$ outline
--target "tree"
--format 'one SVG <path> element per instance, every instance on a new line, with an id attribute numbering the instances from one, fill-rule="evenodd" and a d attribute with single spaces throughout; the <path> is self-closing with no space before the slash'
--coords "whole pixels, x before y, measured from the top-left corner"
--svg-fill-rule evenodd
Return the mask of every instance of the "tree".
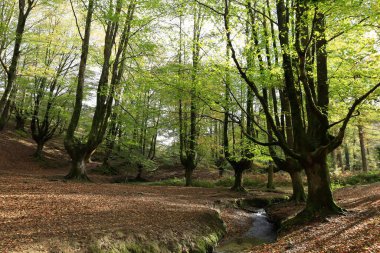
<path id="1" fill-rule="evenodd" d="M 225 84 L 225 107 L 223 127 L 223 146 L 224 154 L 226 159 L 230 164 L 234 170 L 234 184 L 230 190 L 237 191 L 245 191 L 243 184 L 243 173 L 244 171 L 252 168 L 252 162 L 253 154 L 250 149 L 245 142 L 246 140 L 242 138 L 242 147 L 239 149 L 237 149 L 234 144 L 231 152 L 229 144 L 229 136 L 228 132 L 230 120 L 230 118 L 234 119 L 234 115 L 231 115 L 230 109 L 231 101 L 230 97 L 231 89 L 231 77 L 229 71 L 230 71 L 228 67 L 226 71 Z M 241 110 L 246 112 L 246 116 L 247 118 L 246 123 L 247 135 L 252 135 L 254 131 L 253 126 L 253 111 L 252 113 L 253 101 L 252 94 L 248 89 L 246 100 L 247 98 L 247 105 L 246 110 Z M 227 62 L 229 59 L 229 49 L 227 46 Z M 241 128 L 245 128 L 240 124 Z"/>
<path id="2" fill-rule="evenodd" d="M 33 140 L 37 143 L 37 148 L 34 155 L 41 158 L 43 148 L 46 142 L 55 136 L 55 134 L 63 132 L 66 113 L 64 109 L 68 107 L 68 94 L 71 81 L 71 74 L 77 57 L 75 43 L 69 35 L 68 30 L 61 26 L 64 21 L 60 16 L 60 9 L 55 7 L 55 13 L 43 22 L 35 27 L 35 36 L 39 36 L 39 41 L 34 43 L 29 42 L 29 54 L 36 58 L 33 62 L 22 74 L 28 76 L 32 76 L 31 81 L 33 80 L 33 86 L 31 89 L 33 100 L 31 112 L 31 131 Z M 15 107 L 19 107 L 18 111 L 22 110 L 23 106 L 22 101 L 21 104 L 15 103 Z M 60 40 L 57 38 L 66 38 Z M 22 117 L 21 113 L 17 113 Z"/>
<path id="3" fill-rule="evenodd" d="M 131 25 L 136 4 L 134 0 L 130 2 L 125 16 L 121 34 L 119 33 L 120 25 L 122 18 L 121 14 L 124 2 L 120 0 L 115 1 L 110 1 L 108 6 L 106 6 L 105 23 L 106 28 L 105 35 L 103 53 L 103 62 L 96 93 L 96 103 L 95 110 L 88 136 L 87 136 L 85 144 L 78 140 L 74 141 L 74 132 L 79 119 L 83 94 L 84 73 L 86 62 L 81 59 L 80 72 L 78 80 L 77 100 L 78 104 L 75 108 L 72 120 L 73 124 L 70 123 L 65 142 L 65 146 L 72 160 L 73 165 L 69 173 L 65 178 L 72 179 L 82 179 L 87 180 L 87 176 L 85 166 L 96 149 L 103 141 L 108 125 L 108 121 L 111 115 L 116 90 L 119 89 L 125 68 L 125 61 L 123 60 L 126 56 Z M 86 22 L 85 35 L 82 46 L 82 56 L 87 59 L 89 36 L 90 31 L 92 14 L 94 10 L 94 4 L 91 0 L 89 3 Z M 115 61 L 111 65 L 111 58 L 116 39 L 120 35 L 119 42 L 116 49 Z"/>
<path id="4" fill-rule="evenodd" d="M 0 56 L 2 66 L 7 76 L 7 80 L 6 84 L 5 89 L 0 100 L 0 129 L 1 131 L 4 127 L 8 118 L 10 110 L 12 93 L 14 94 L 16 92 L 15 87 L 15 82 L 17 74 L 17 69 L 20 56 L 21 52 L 21 45 L 23 41 L 23 37 L 27 20 L 31 12 L 35 7 L 38 1 L 39 0 L 19 0 L 18 9 L 19 10 L 17 24 L 15 34 L 15 39 L 12 57 L 10 66 L 8 67 Z M 2 44 L 1 53 L 4 49 Z"/>
<path id="5" fill-rule="evenodd" d="M 359 136 L 360 148 L 361 152 L 362 168 L 363 171 L 366 172 L 368 171 L 367 152 L 366 145 L 365 146 L 364 130 L 362 125 L 358 125 Z"/>
<path id="6" fill-rule="evenodd" d="M 202 8 L 200 5 L 196 5 L 194 9 L 193 19 L 194 23 L 193 25 L 192 54 L 192 61 L 190 97 L 190 125 L 188 133 L 185 128 L 187 124 L 184 118 L 183 103 L 182 99 L 179 100 L 179 123 L 180 155 L 181 164 L 185 167 L 185 172 L 186 186 L 190 186 L 192 183 L 192 176 L 193 172 L 197 166 L 199 158 L 197 152 L 197 138 L 198 134 L 197 125 L 197 116 L 198 112 L 197 103 L 197 79 L 200 56 L 200 38 L 203 19 Z M 181 66 L 183 60 L 182 57 L 182 42 L 180 38 L 180 45 L 179 64 Z M 182 16 L 180 16 L 180 27 L 182 26 Z M 180 37 L 182 36 L 182 31 L 180 28 Z"/>
<path id="7" fill-rule="evenodd" d="M 79 70 L 77 82 L 76 97 L 73 111 L 69 125 L 66 134 L 64 142 L 65 148 L 69 155 L 72 161 L 72 165 L 71 170 L 68 176 L 70 178 L 77 178 L 83 180 L 88 180 L 85 165 L 85 157 L 86 145 L 82 143 L 79 139 L 75 137 L 75 131 L 78 126 L 81 113 L 84 93 L 85 74 L 86 70 L 89 50 L 89 45 L 92 20 L 94 9 L 95 0 L 89 0 L 88 2 L 86 20 L 85 25 L 84 36 L 82 37 L 79 26 L 78 25 L 78 30 L 81 36 L 82 43 L 81 50 L 81 56 L 79 66 Z"/>
<path id="8" fill-rule="evenodd" d="M 362 102 L 379 87 L 380 83 L 375 85 L 363 95 L 357 98 L 349 109 L 343 120 L 336 123 L 330 124 L 328 119 L 329 97 L 329 89 L 327 71 L 327 53 L 326 48 L 327 44 L 326 33 L 326 16 L 317 6 L 313 6 L 304 1 L 296 1 L 295 30 L 295 50 L 297 54 L 297 63 L 293 61 L 291 51 L 289 23 L 289 8 L 283 0 L 277 1 L 277 14 L 280 44 L 282 49 L 282 63 L 285 80 L 285 90 L 290 102 L 290 113 L 295 146 L 290 147 L 283 135 L 277 128 L 272 114 L 264 97 L 260 92 L 257 85 L 247 74 L 238 59 L 231 35 L 232 31 L 229 20 L 231 13 L 231 1 L 225 0 L 224 5 L 224 20 L 227 39 L 231 52 L 232 58 L 241 76 L 249 86 L 259 100 L 271 129 L 276 139 L 272 142 L 264 144 L 270 146 L 275 145 L 280 146 L 284 153 L 296 160 L 306 172 L 308 183 L 308 195 L 306 207 L 297 217 L 295 221 L 333 213 L 341 213 L 342 209 L 335 204 L 330 187 L 329 173 L 326 162 L 327 155 L 339 146 L 342 142 L 346 128 L 358 105 Z M 312 57 L 315 57 L 317 78 L 315 82 L 309 75 L 307 69 L 311 67 Z M 302 86 L 304 102 L 300 100 L 300 94 L 298 89 L 294 71 L 295 66 L 299 72 L 299 81 Z M 341 124 L 338 134 L 334 137 L 329 133 L 329 129 L 336 124 Z M 310 10 L 314 12 L 312 20 L 314 29 L 307 30 Z M 315 40 L 315 51 L 310 51 L 310 44 Z M 305 105 L 306 110 L 302 111 Z"/>

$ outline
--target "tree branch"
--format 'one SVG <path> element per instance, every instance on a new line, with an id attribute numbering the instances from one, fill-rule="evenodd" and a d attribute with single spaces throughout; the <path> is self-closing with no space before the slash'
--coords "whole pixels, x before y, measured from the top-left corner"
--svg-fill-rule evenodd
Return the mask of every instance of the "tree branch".
<path id="1" fill-rule="evenodd" d="M 228 47 L 231 51 L 231 56 L 241 77 L 242 77 L 254 93 L 259 100 L 263 108 L 269 124 L 278 140 L 278 144 L 283 150 L 286 154 L 294 158 L 299 159 L 301 158 L 301 155 L 296 153 L 291 149 L 287 145 L 285 141 L 284 136 L 278 130 L 271 115 L 267 104 L 263 97 L 260 94 L 258 89 L 255 84 L 250 80 L 237 59 L 235 48 L 233 46 L 231 38 L 231 33 L 229 25 L 229 7 L 230 1 L 228 0 L 224 1 L 225 5 L 224 22 L 226 33 Z M 262 144 L 255 142 L 260 145 Z"/>
<path id="2" fill-rule="evenodd" d="M 342 143 L 345 133 L 345 131 L 350 120 L 352 118 L 355 111 L 358 105 L 359 105 L 366 99 L 375 91 L 380 87 L 380 82 L 379 82 L 367 92 L 357 99 L 355 101 L 349 110 L 345 118 L 342 122 L 343 122 L 343 124 L 340 129 L 338 135 L 327 145 L 323 147 L 316 151 L 316 153 L 322 152 L 326 150 L 328 152 L 330 152 L 337 148 Z"/>
<path id="3" fill-rule="evenodd" d="M 345 119 L 346 118 L 342 119 L 329 125 L 328 127 L 329 129 L 335 126 L 336 125 L 340 124 L 341 123 L 345 120 Z M 351 116 L 354 117 L 360 116 L 360 111 L 357 111 L 357 114 Z"/>
<path id="4" fill-rule="evenodd" d="M 80 30 L 80 26 L 79 25 L 77 16 L 73 5 L 72 0 L 70 0 L 70 3 L 72 11 L 74 16 L 77 29 L 79 34 L 82 41 L 84 40 L 83 36 Z"/>
<path id="5" fill-rule="evenodd" d="M 332 38 L 327 39 L 327 43 L 335 39 L 340 36 L 356 27 L 358 25 L 362 23 L 368 19 L 370 18 L 368 17 L 364 17 L 366 18 L 361 19 L 356 25 L 352 26 L 348 29 L 337 33 L 331 37 Z"/>
<path id="6" fill-rule="evenodd" d="M 193 0 L 196 2 L 200 5 L 209 9 L 219 15 L 223 16 L 225 14 L 208 5 L 198 0 Z"/>

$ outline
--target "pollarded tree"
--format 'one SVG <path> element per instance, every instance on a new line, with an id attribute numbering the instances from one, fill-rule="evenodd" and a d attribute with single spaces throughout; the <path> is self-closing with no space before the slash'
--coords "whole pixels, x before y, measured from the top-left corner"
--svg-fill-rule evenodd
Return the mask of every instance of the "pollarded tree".
<path id="1" fill-rule="evenodd" d="M 279 68 L 279 60 L 277 44 L 278 44 L 278 40 L 276 36 L 272 19 L 271 7 L 268 0 L 263 5 L 263 9 L 261 13 L 257 10 L 252 8 L 253 7 L 248 1 L 248 11 L 251 17 L 253 27 L 254 39 L 254 44 L 257 52 L 257 56 L 259 64 L 260 74 L 265 82 L 268 80 L 265 76 L 268 70 L 270 78 L 269 82 L 273 82 L 273 78 L 271 72 L 273 68 L 272 61 L 276 67 Z M 286 140 L 286 142 L 290 147 L 294 147 L 294 138 L 291 125 L 289 100 L 285 91 L 281 88 L 277 90 L 273 87 L 273 83 L 271 83 L 270 93 L 265 85 L 262 91 L 263 97 L 267 104 L 274 118 L 276 126 L 281 132 Z M 276 166 L 275 171 L 282 170 L 290 174 L 292 185 L 292 195 L 290 199 L 296 202 L 305 202 L 306 198 L 302 178 L 302 166 L 293 158 L 285 154 L 285 157 L 280 157 L 274 146 L 269 146 L 269 152 L 273 161 Z M 259 43 L 259 39 L 258 32 L 254 31 L 260 25 L 253 25 L 259 22 L 259 17 L 255 22 L 253 17 L 259 14 L 262 16 L 263 37 L 262 39 L 265 45 L 265 57 L 261 56 L 262 54 Z M 267 119 L 266 124 L 267 134 L 269 143 L 273 142 L 273 135 L 270 123 Z M 267 19 L 269 19 L 271 29 L 268 32 L 267 23 Z M 272 41 L 272 51 L 269 44 L 269 43 L 270 38 Z M 279 103 L 280 104 L 281 114 L 279 111 Z M 268 173 L 268 179 L 270 176 Z"/>
<path id="2" fill-rule="evenodd" d="M 253 95 L 251 91 L 247 90 L 244 100 L 247 108 L 242 108 L 242 105 L 237 100 L 232 88 L 232 83 L 230 69 L 227 67 L 225 79 L 225 97 L 223 131 L 223 149 L 225 157 L 234 170 L 234 184 L 231 189 L 234 191 L 245 191 L 243 184 L 243 172 L 253 167 L 252 159 L 254 155 L 251 149 L 247 143 L 247 139 L 242 136 L 238 148 L 235 142 L 235 136 L 234 121 L 236 116 L 231 111 L 231 95 L 235 100 L 234 102 L 240 105 L 240 114 L 246 115 L 246 126 L 243 126 L 243 119 L 238 122 L 241 128 L 241 132 L 244 132 L 246 136 L 253 136 L 255 131 L 253 124 Z M 233 127 L 232 132 L 234 146 L 230 149 L 229 138 L 229 125 Z M 229 49 L 227 46 L 227 63 L 229 60 Z M 233 122 L 230 124 L 231 118 Z M 244 89 L 242 86 L 240 89 Z"/>
<path id="3" fill-rule="evenodd" d="M 77 82 L 76 93 L 76 97 L 73 111 L 66 135 L 64 140 L 65 148 L 69 154 L 72 161 L 72 168 L 71 170 L 75 173 L 71 173 L 70 177 L 76 177 L 80 179 L 87 179 L 83 152 L 85 151 L 86 146 L 79 139 L 75 137 L 75 132 L 78 126 L 81 113 L 84 95 L 84 91 L 85 75 L 86 72 L 89 49 L 90 36 L 92 23 L 92 17 L 94 12 L 95 4 L 95 0 L 89 0 L 88 2 L 85 26 L 84 33 L 83 37 L 78 26 L 78 30 L 81 36 L 82 43 L 81 50 L 81 56 L 79 66 L 79 70 Z"/>
<path id="4" fill-rule="evenodd" d="M 34 33 L 30 36 L 32 42 L 29 43 L 29 55 L 33 55 L 35 59 L 29 70 L 27 69 L 23 72 L 29 76 L 33 76 L 32 80 L 34 84 L 32 91 L 33 103 L 31 112 L 31 131 L 33 140 L 37 143 L 37 148 L 35 154 L 36 157 L 41 157 L 43 148 L 46 142 L 53 138 L 56 133 L 63 131 L 65 118 L 65 114 L 64 106 L 68 107 L 67 94 L 71 78 L 72 70 L 75 64 L 77 49 L 65 26 L 63 26 L 64 20 L 60 15 L 64 10 L 58 8 L 54 8 L 54 15 L 52 9 L 46 8 L 45 12 L 50 14 L 45 20 L 33 28 Z M 39 37 L 38 41 L 33 42 L 33 37 Z"/>
<path id="5" fill-rule="evenodd" d="M 42 151 L 46 142 L 53 138 L 57 132 L 62 132 L 64 125 L 64 117 L 65 113 L 63 111 L 65 101 L 60 101 L 60 97 L 66 92 L 67 84 L 64 79 L 69 77 L 68 76 L 70 70 L 73 65 L 74 58 L 71 56 L 75 56 L 70 52 L 60 56 L 57 63 L 58 64 L 53 75 L 49 78 L 45 76 L 41 77 L 37 76 L 35 78 L 35 90 L 33 107 L 32 112 L 31 126 L 32 138 L 37 144 L 37 148 L 34 155 L 37 157 L 42 157 Z"/>
<path id="6" fill-rule="evenodd" d="M 306 207 L 296 218 L 312 218 L 316 216 L 342 212 L 342 209 L 335 204 L 330 187 L 329 173 L 326 161 L 327 155 L 339 146 L 342 142 L 347 125 L 358 105 L 362 102 L 379 87 L 380 83 L 375 85 L 363 95 L 355 99 L 346 116 L 339 122 L 330 124 L 328 116 L 329 100 L 329 88 L 327 66 L 327 60 L 326 17 L 320 5 L 314 5 L 307 1 L 296 1 L 295 13 L 290 12 L 290 6 L 286 5 L 284 1 L 280 0 L 276 2 L 280 45 L 282 49 L 282 63 L 285 80 L 285 90 L 290 104 L 290 113 L 294 142 L 294 146 L 289 146 L 283 134 L 276 126 L 274 118 L 263 95 L 260 91 L 258 85 L 249 77 L 238 58 L 232 38 L 233 29 L 230 23 L 232 4 L 229 0 L 224 0 L 224 21 L 228 44 L 232 53 L 232 58 L 241 76 L 252 90 L 259 101 L 262 107 L 274 137 L 273 141 L 264 145 L 275 145 L 280 146 L 284 153 L 296 160 L 305 170 L 308 182 L 308 195 Z M 293 48 L 290 39 L 293 34 L 289 29 L 290 13 L 294 14 L 295 22 L 295 47 Z M 309 70 L 314 56 L 316 63 L 315 71 L 317 76 L 315 82 Z M 342 124 L 336 136 L 331 135 L 329 129 L 336 124 Z M 297 55 L 296 62 L 293 58 L 294 51 Z M 298 80 L 303 90 L 298 89 Z M 298 76 L 293 70 L 298 69 Z M 302 90 L 302 100 L 299 98 Z M 316 46 L 310 48 L 311 43 Z M 308 16 L 313 12 L 313 17 Z"/>
<path id="7" fill-rule="evenodd" d="M 191 52 L 192 54 L 191 81 L 190 79 L 190 99 L 189 103 L 190 111 L 190 116 L 188 120 L 185 118 L 184 103 L 181 98 L 179 101 L 179 125 L 180 159 L 182 164 L 185 168 L 185 174 L 186 186 L 190 186 L 192 183 L 192 175 L 199 162 L 199 158 L 197 152 L 197 148 L 198 128 L 197 123 L 198 119 L 197 90 L 198 75 L 200 60 L 201 43 L 200 38 L 204 15 L 201 5 L 196 4 L 194 7 L 193 20 L 193 29 L 192 33 L 193 37 L 191 42 L 192 48 Z M 180 37 L 179 62 L 180 68 L 183 63 L 183 49 L 182 32 L 183 18 L 180 14 Z M 179 77 L 183 78 L 182 70 L 180 70 Z M 188 127 L 188 121 L 190 125 Z"/>
<path id="8" fill-rule="evenodd" d="M 110 1 L 106 3 L 103 10 L 105 21 L 105 36 L 103 52 L 103 61 L 96 94 L 96 106 L 89 133 L 84 143 L 73 136 L 78 125 L 82 107 L 84 79 L 89 46 L 89 42 L 92 19 L 95 7 L 95 0 L 89 0 L 86 21 L 85 34 L 82 40 L 82 54 L 78 78 L 78 82 L 75 107 L 65 140 L 65 147 L 72 160 L 72 166 L 70 171 L 66 178 L 71 179 L 75 179 L 88 180 L 86 169 L 86 162 L 88 162 L 92 154 L 104 139 L 108 125 L 108 121 L 112 112 L 112 106 L 114 102 L 115 92 L 121 83 L 125 67 L 123 59 L 126 57 L 131 23 L 133 19 L 136 4 L 133 0 L 129 3 L 125 12 L 125 4 L 123 0 Z M 114 50 L 116 51 L 114 60 L 112 65 L 111 58 Z"/>
<path id="9" fill-rule="evenodd" d="M 266 102 L 270 111 L 274 118 L 276 127 L 283 135 L 289 146 L 293 146 L 293 136 L 289 114 L 290 109 L 288 99 L 285 93 L 282 89 L 282 79 L 277 72 L 279 67 L 279 61 L 277 45 L 273 23 L 269 33 L 266 23 L 266 18 L 271 19 L 271 15 L 269 2 L 265 3 L 262 11 L 258 11 L 256 7 L 249 2 L 244 8 L 247 14 L 246 39 L 244 55 L 246 64 L 247 73 L 251 79 L 259 82 L 262 90 L 262 97 Z M 268 121 L 265 128 L 265 117 L 260 117 L 261 107 L 259 101 L 254 102 L 256 98 L 250 87 L 248 87 L 246 100 L 240 103 L 235 99 L 236 95 L 232 95 L 240 108 L 240 112 L 229 119 L 239 123 L 241 129 L 250 146 L 251 151 L 255 149 L 260 150 L 259 145 L 269 146 L 269 153 L 276 166 L 269 166 L 268 171 L 268 179 L 273 176 L 271 170 L 277 171 L 283 170 L 289 173 L 291 177 L 293 189 L 293 194 L 291 198 L 297 202 L 305 201 L 306 197 L 304 192 L 301 174 L 302 168 L 297 161 L 277 150 L 271 146 L 264 142 L 267 137 L 269 143 L 273 142 L 273 133 Z M 269 43 L 270 39 L 272 40 L 272 49 Z M 249 163 L 247 162 L 245 167 L 250 168 Z M 254 116 L 253 103 L 256 107 Z M 243 108 L 242 104 L 246 104 L 246 108 Z M 246 125 L 243 124 L 246 117 Z M 254 148 L 258 143 L 258 147 Z M 261 150 L 258 155 L 263 152 Z M 252 158 L 252 154 L 248 156 Z M 265 10 L 268 9 L 268 14 Z"/>

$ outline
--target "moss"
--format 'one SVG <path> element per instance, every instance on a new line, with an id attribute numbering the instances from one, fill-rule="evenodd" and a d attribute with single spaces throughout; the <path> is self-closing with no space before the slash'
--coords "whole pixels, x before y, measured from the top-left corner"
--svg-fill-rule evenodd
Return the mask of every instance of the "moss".
<path id="1" fill-rule="evenodd" d="M 214 222 L 213 226 L 211 228 L 212 232 L 211 232 L 205 236 L 199 236 L 194 242 L 190 248 L 189 252 L 194 253 L 212 253 L 214 248 L 226 233 L 226 226 L 222 219 L 221 218 L 219 213 L 215 211 L 215 213 L 211 215 L 213 216 Z M 211 221 L 211 216 L 210 219 Z"/>
<path id="2" fill-rule="evenodd" d="M 113 235 L 94 240 L 95 242 L 88 248 L 88 252 L 99 253 L 161 253 L 167 253 L 176 252 L 180 253 L 184 252 L 197 253 L 208 253 L 213 251 L 213 249 L 221 238 L 226 234 L 226 227 L 218 212 L 214 211 L 206 214 L 204 224 L 200 224 L 199 228 L 202 228 L 203 231 L 188 231 L 180 238 L 176 237 L 174 234 L 169 236 L 167 235 L 164 237 L 168 238 L 165 242 L 163 238 L 157 239 L 148 238 L 143 235 L 126 236 L 119 232 L 115 232 Z"/>
<path id="3" fill-rule="evenodd" d="M 222 234 L 217 233 L 213 233 L 207 236 L 203 237 L 201 237 L 195 244 L 195 248 L 194 246 L 191 250 L 191 252 L 196 253 L 208 253 L 213 251 L 213 248 L 221 238 L 222 236 Z"/>
<path id="4" fill-rule="evenodd" d="M 115 242 L 110 242 L 111 244 L 106 246 L 101 244 L 97 243 L 94 244 L 89 247 L 88 251 L 94 253 L 135 253 L 158 252 L 167 253 L 172 252 L 159 246 L 160 245 L 156 242 L 151 242 L 147 243 L 147 242 L 142 243 L 136 242 L 129 242 L 113 241 Z"/>

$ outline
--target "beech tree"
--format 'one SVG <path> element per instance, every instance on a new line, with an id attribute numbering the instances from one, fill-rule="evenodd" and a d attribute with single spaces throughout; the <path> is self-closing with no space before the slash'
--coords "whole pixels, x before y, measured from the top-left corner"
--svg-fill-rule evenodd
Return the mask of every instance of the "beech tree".
<path id="1" fill-rule="evenodd" d="M 81 50 L 81 56 L 80 60 L 75 102 L 73 111 L 69 125 L 66 134 L 64 143 L 66 149 L 72 160 L 72 166 L 71 170 L 69 174 L 69 178 L 88 179 L 87 177 L 84 158 L 86 150 L 86 145 L 80 141 L 81 140 L 75 137 L 75 131 L 78 126 L 81 113 L 84 93 L 85 74 L 86 70 L 89 50 L 89 45 L 92 21 L 92 18 L 94 11 L 95 0 L 89 0 L 88 2 L 85 26 L 84 35 L 83 37 L 80 32 L 80 28 L 78 25 L 78 30 L 81 36 L 82 43 Z"/>
<path id="2" fill-rule="evenodd" d="M 200 62 L 200 37 L 204 16 L 202 8 L 200 5 L 196 4 L 193 8 L 192 47 L 191 46 L 192 62 L 191 77 L 190 86 L 191 84 L 190 93 L 190 100 L 189 105 L 190 109 L 189 126 L 184 112 L 186 104 L 182 100 L 180 97 L 179 102 L 179 133 L 180 151 L 179 149 L 181 163 L 185 168 L 185 174 L 186 186 L 190 186 L 192 183 L 192 176 L 194 169 L 198 166 L 199 158 L 197 152 L 197 140 L 199 132 L 197 124 L 199 108 L 197 102 L 197 90 L 198 74 Z M 182 32 L 183 18 L 181 13 L 180 18 L 180 46 L 178 59 L 180 67 L 183 63 L 183 49 Z M 180 78 L 183 78 L 183 74 L 180 69 Z"/>
<path id="3" fill-rule="evenodd" d="M 15 94 L 17 92 L 15 88 L 15 82 L 17 74 L 17 70 L 20 56 L 21 52 L 21 48 L 27 20 L 31 12 L 35 7 L 39 0 L 18 0 L 18 16 L 16 29 L 15 34 L 14 46 L 12 55 L 9 67 L 1 56 L 0 61 L 3 68 L 7 76 L 6 85 L 4 91 L 0 100 L 0 130 L 3 129 L 9 116 L 11 105 L 11 100 L 12 94 Z M 0 49 L 0 55 L 4 50 L 5 44 L 3 43 Z M 11 19 L 7 16 L 5 19 L 6 23 Z"/>
<path id="4" fill-rule="evenodd" d="M 86 21 L 85 34 L 82 40 L 82 54 L 78 79 L 78 83 L 75 108 L 67 133 L 65 141 L 65 146 L 72 160 L 72 167 L 69 173 L 66 177 L 70 179 L 74 179 L 88 180 L 85 167 L 92 154 L 103 140 L 108 126 L 108 121 L 112 112 L 112 106 L 114 102 L 115 92 L 120 84 L 124 69 L 124 60 L 128 43 L 130 28 L 130 24 L 132 20 L 135 7 L 135 1 L 130 1 L 125 18 L 121 13 L 124 6 L 124 1 L 120 0 L 115 1 L 109 1 L 108 6 L 105 6 L 105 19 L 105 34 L 103 54 L 103 62 L 96 95 L 96 106 L 89 134 L 85 142 L 80 141 L 74 137 L 74 133 L 79 121 L 83 98 L 84 73 L 85 71 L 88 52 L 92 18 L 94 11 L 94 1 L 90 0 L 88 4 L 88 8 Z M 120 35 L 119 41 L 117 45 L 115 59 L 112 66 L 111 58 L 116 39 Z M 120 25 L 122 17 L 124 17 L 124 24 Z M 119 34 L 120 26 L 122 30 Z"/>
<path id="5" fill-rule="evenodd" d="M 284 135 L 276 126 L 275 120 L 266 100 L 255 81 L 249 77 L 238 58 L 232 38 L 232 28 L 230 22 L 232 3 L 228 0 L 224 0 L 224 21 L 227 39 L 231 52 L 232 58 L 241 76 L 252 90 L 260 102 L 275 139 L 271 142 L 261 145 L 278 145 L 285 154 L 298 161 L 306 173 L 308 182 L 308 194 L 306 208 L 297 216 L 295 220 L 336 213 L 340 213 L 344 210 L 335 204 L 330 187 L 329 173 L 326 162 L 327 154 L 333 151 L 342 143 L 347 126 L 357 107 L 380 86 L 379 82 L 368 91 L 356 99 L 348 110 L 346 115 L 340 122 L 329 123 L 328 113 L 329 105 L 329 88 L 327 68 L 327 60 L 326 17 L 317 4 L 312 4 L 306 1 L 295 1 L 295 51 L 297 55 L 296 62 L 292 58 L 290 39 L 292 35 L 289 29 L 289 12 L 290 6 L 281 0 L 276 3 L 280 45 L 282 50 L 282 65 L 284 73 L 285 91 L 290 103 L 290 113 L 294 142 L 294 146 L 289 146 Z M 316 69 L 317 77 L 315 81 L 307 70 L 312 67 L 311 63 L 315 56 L 316 62 Z M 334 136 L 329 131 L 331 127 L 341 123 L 338 134 Z M 300 91 L 297 87 L 296 76 L 301 85 L 304 102 L 300 100 Z M 299 71 L 298 75 L 294 73 L 295 68 Z M 314 17 L 308 16 L 311 11 Z M 306 111 L 302 110 L 305 105 Z M 314 43 L 315 47 L 310 47 Z"/>

